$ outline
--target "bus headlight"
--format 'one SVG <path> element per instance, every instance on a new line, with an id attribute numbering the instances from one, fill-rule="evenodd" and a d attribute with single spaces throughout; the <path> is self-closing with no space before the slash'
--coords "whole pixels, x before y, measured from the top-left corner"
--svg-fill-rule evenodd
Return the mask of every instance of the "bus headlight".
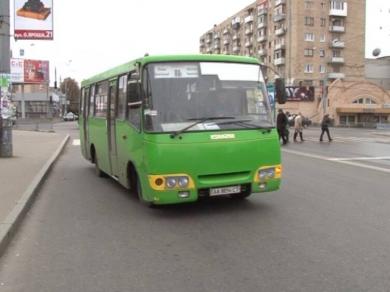
<path id="1" fill-rule="evenodd" d="M 181 188 L 187 188 L 189 184 L 189 180 L 188 177 L 184 176 L 180 177 L 178 177 L 178 186 Z"/>
<path id="2" fill-rule="evenodd" d="M 174 177 L 166 177 L 166 187 L 168 188 L 172 188 L 176 187 L 177 181 L 178 180 Z"/>
<path id="3" fill-rule="evenodd" d="M 148 175 L 148 178 L 151 188 L 158 191 L 171 190 L 185 190 L 194 189 L 195 187 L 194 182 L 190 176 L 186 174 L 180 174 L 182 173 L 178 174 L 174 174 L 164 175 L 165 174 L 157 175 Z"/>
<path id="4" fill-rule="evenodd" d="M 254 180 L 257 182 L 261 181 L 265 181 L 269 179 L 271 179 L 280 178 L 281 176 L 282 169 L 281 165 L 275 165 L 277 166 L 272 166 L 264 167 L 260 168 L 257 173 Z"/>

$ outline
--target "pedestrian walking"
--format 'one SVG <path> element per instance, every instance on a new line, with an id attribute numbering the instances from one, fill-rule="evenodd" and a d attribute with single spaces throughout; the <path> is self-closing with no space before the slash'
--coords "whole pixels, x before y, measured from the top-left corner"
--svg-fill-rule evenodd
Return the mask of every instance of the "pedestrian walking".
<path id="1" fill-rule="evenodd" d="M 294 142 L 297 142 L 297 136 L 299 135 L 301 142 L 303 142 L 304 141 L 303 136 L 303 118 L 301 113 L 298 113 L 294 120 L 294 134 L 293 138 Z"/>
<path id="2" fill-rule="evenodd" d="M 277 122 L 277 129 L 279 137 L 279 142 L 281 138 L 283 142 L 283 145 L 287 144 L 288 142 L 287 130 L 288 122 L 287 116 L 285 114 L 282 109 L 279 109 L 278 112 L 277 119 L 276 124 Z"/>
<path id="3" fill-rule="evenodd" d="M 323 137 L 324 133 L 326 133 L 328 137 L 329 142 L 333 141 L 332 140 L 331 135 L 330 137 L 329 127 L 331 123 L 331 120 L 328 114 L 325 114 L 322 120 L 321 125 L 321 130 L 322 130 L 319 141 L 321 142 L 323 141 Z"/>

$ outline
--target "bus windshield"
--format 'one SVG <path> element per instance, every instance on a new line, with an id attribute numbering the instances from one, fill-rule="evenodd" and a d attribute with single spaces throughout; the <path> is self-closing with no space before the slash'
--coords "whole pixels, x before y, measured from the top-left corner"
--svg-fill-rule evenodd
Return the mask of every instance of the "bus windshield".
<path id="1" fill-rule="evenodd" d="M 210 62 L 187 62 L 165 63 L 148 64 L 144 72 L 144 88 L 146 93 L 144 103 L 144 127 L 147 132 L 172 132 L 183 131 L 223 130 L 257 128 L 268 128 L 273 127 L 273 122 L 270 104 L 268 99 L 260 66 L 256 64 Z"/>

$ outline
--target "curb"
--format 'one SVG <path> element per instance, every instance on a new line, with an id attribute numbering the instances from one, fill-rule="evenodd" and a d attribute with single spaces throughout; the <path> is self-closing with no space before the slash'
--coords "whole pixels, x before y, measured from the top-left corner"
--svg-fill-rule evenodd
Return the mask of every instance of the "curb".
<path id="1" fill-rule="evenodd" d="M 32 205 L 37 195 L 39 190 L 54 164 L 62 152 L 70 138 L 70 135 L 67 135 L 55 152 L 49 159 L 37 174 L 32 181 L 25 192 L 23 193 L 22 197 L 18 200 L 16 205 L 8 215 L 3 222 L 0 223 L 0 257 L 1 257 L 12 238 L 15 233 L 22 222 L 24 217 L 27 213 Z"/>

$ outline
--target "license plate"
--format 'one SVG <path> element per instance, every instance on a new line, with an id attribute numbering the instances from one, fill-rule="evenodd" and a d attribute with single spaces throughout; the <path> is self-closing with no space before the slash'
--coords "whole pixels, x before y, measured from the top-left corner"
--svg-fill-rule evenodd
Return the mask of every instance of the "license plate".
<path id="1" fill-rule="evenodd" d="M 210 196 L 217 196 L 231 194 L 239 193 L 241 192 L 241 188 L 238 184 L 238 186 L 233 186 L 217 188 L 211 188 L 210 191 Z"/>

